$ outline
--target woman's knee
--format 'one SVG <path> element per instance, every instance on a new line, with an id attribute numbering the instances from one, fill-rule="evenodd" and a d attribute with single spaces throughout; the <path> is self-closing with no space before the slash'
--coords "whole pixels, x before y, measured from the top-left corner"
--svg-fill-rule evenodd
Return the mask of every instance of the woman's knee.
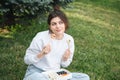
<path id="1" fill-rule="evenodd" d="M 72 80 L 90 80 L 90 78 L 87 74 L 83 73 L 72 73 Z"/>
<path id="2" fill-rule="evenodd" d="M 23 79 L 24 80 L 48 80 L 47 76 L 44 75 L 40 73 L 36 72 L 32 74 Z"/>

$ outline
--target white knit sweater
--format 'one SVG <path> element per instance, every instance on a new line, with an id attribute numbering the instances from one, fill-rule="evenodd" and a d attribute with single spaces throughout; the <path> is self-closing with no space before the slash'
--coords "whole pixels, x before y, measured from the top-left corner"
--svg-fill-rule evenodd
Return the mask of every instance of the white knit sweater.
<path id="1" fill-rule="evenodd" d="M 51 39 L 48 29 L 47 31 L 39 32 L 33 39 L 29 47 L 26 51 L 26 53 L 24 57 L 24 59 L 25 63 L 29 65 L 30 64 L 32 64 L 38 68 L 45 70 L 54 70 L 62 68 L 60 67 L 65 67 L 69 66 L 72 61 L 73 56 L 74 52 L 74 41 L 72 37 L 72 36 L 69 35 L 65 33 L 64 34 L 63 40 L 62 38 L 61 40 Z M 38 55 L 46 44 L 47 44 L 50 43 L 51 49 L 50 53 L 49 53 L 43 57 L 39 59 L 38 57 L 37 59 L 37 53 Z M 70 46 L 71 55 L 69 59 L 67 61 L 63 61 L 62 59 L 63 53 L 64 55 L 66 48 L 67 50 L 69 46 Z M 68 45 L 67 41 L 70 40 L 70 44 L 71 45 Z"/>

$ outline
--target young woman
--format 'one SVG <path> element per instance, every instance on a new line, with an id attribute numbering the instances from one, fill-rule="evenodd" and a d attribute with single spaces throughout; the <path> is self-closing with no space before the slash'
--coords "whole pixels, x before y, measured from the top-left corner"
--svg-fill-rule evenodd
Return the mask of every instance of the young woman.
<path id="1" fill-rule="evenodd" d="M 75 48 L 74 44 L 74 40 L 72 36 L 68 34 L 65 33 L 65 32 L 68 28 L 68 21 L 66 16 L 62 11 L 58 10 L 54 10 L 49 14 L 48 19 L 49 30 L 43 31 L 38 33 L 33 39 L 29 47 L 26 51 L 26 53 L 24 59 L 25 63 L 29 65 L 28 66 L 24 79 L 25 80 L 49 80 L 48 77 L 48 76 L 42 74 L 41 72 L 43 72 L 51 70 L 57 70 L 62 68 L 65 67 L 69 66 L 72 61 L 74 53 L 74 48 Z M 90 80 L 88 75 L 83 73 L 72 73 L 72 79 L 70 80 Z"/>

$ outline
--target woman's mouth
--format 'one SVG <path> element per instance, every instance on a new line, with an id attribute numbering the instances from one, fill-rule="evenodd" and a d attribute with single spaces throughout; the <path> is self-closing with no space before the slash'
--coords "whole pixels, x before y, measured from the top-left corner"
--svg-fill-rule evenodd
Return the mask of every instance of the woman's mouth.
<path id="1" fill-rule="evenodd" d="M 57 30 L 55 31 L 60 32 L 62 30 Z"/>

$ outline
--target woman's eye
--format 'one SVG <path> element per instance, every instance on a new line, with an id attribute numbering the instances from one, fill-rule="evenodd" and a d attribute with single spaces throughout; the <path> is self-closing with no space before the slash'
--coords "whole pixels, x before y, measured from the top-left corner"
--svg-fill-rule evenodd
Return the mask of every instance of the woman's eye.
<path id="1" fill-rule="evenodd" d="M 59 24 L 63 24 L 63 21 L 60 21 Z"/>
<path id="2" fill-rule="evenodd" d="M 55 26 L 57 24 L 55 23 L 51 23 L 52 26 Z"/>

